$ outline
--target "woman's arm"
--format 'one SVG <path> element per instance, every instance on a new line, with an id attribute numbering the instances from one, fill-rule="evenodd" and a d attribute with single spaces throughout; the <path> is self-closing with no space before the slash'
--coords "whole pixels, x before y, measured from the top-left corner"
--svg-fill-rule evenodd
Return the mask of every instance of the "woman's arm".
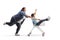
<path id="1" fill-rule="evenodd" d="M 31 18 L 31 16 L 25 15 L 25 17 L 30 18 Z"/>

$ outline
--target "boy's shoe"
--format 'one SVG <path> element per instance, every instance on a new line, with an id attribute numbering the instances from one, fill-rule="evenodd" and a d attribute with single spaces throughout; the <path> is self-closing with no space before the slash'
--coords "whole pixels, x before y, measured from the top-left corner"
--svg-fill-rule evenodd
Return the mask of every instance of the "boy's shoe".
<path id="1" fill-rule="evenodd" d="M 30 34 L 27 35 L 30 36 Z"/>
<path id="2" fill-rule="evenodd" d="M 45 33 L 44 31 L 42 34 L 43 38 L 45 34 Z"/>
<path id="3" fill-rule="evenodd" d="M 27 35 L 30 36 L 31 32 Z"/>
<path id="4" fill-rule="evenodd" d="M 50 19 L 49 15 L 47 19 L 46 17 L 46 21 L 49 21 Z"/>
<path id="5" fill-rule="evenodd" d="M 5 25 L 7 23 L 2 24 Z"/>

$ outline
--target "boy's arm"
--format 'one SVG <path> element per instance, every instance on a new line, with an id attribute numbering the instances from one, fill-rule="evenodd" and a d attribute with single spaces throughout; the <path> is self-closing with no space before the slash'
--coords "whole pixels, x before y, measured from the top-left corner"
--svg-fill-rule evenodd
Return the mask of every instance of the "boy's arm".
<path id="1" fill-rule="evenodd" d="M 36 18 L 35 18 L 35 20 L 41 20 Z"/>
<path id="2" fill-rule="evenodd" d="M 39 20 L 41 19 L 37 19 L 35 20 Z"/>
<path id="3" fill-rule="evenodd" d="M 36 14 L 37 10 L 36 8 L 34 14 Z"/>
<path id="4" fill-rule="evenodd" d="M 37 10 L 36 8 L 34 14 L 36 14 Z M 41 20 L 39 19 L 35 18 L 37 20 Z"/>

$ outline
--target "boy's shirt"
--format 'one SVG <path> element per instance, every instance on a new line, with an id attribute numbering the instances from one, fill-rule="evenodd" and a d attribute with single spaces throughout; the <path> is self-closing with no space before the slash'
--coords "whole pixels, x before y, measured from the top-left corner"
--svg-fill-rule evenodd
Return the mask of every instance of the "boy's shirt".
<path id="1" fill-rule="evenodd" d="M 34 16 L 32 19 L 33 24 L 36 25 L 37 23 L 36 19 L 35 18 Z"/>

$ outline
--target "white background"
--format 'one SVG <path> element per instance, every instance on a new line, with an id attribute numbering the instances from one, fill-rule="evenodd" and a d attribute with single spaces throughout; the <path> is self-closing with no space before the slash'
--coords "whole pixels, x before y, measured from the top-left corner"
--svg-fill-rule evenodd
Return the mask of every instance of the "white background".
<path id="1" fill-rule="evenodd" d="M 59 19 L 60 15 L 60 0 L 0 0 L 0 40 L 60 40 L 60 24 L 59 26 L 60 22 L 60 17 Z M 15 34 L 16 29 L 16 25 L 10 27 L 7 25 L 3 25 L 4 22 L 9 22 L 12 16 L 16 14 L 20 11 L 22 7 L 26 7 L 27 11 L 26 9 L 26 13 L 27 15 L 31 15 L 31 13 L 33 13 L 36 8 L 37 10 L 37 12 L 36 17 L 40 19 L 43 19 L 49 16 L 51 17 L 51 20 L 49 22 L 45 22 L 45 26 L 40 26 L 42 30 L 46 31 L 45 32 L 45 36 L 43 38 L 41 32 L 37 29 L 35 28 L 33 31 L 32 35 L 29 37 L 26 35 L 29 33 L 33 26 L 30 18 L 27 18 L 21 27 L 21 29 L 19 33 L 21 36 L 14 36 Z"/>

